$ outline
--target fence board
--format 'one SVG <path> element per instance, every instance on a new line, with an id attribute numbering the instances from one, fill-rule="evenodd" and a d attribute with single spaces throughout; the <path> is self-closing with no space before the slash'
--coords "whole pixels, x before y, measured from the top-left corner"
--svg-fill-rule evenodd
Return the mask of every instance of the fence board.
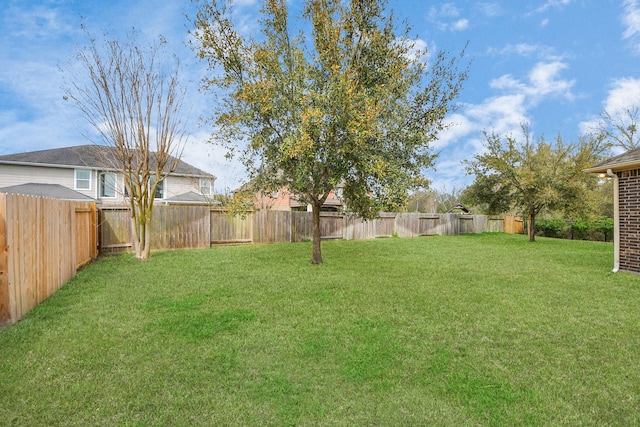
<path id="1" fill-rule="evenodd" d="M 6 195 L 0 192 L 0 324 L 4 323 L 5 319 L 12 319 L 11 313 L 10 294 L 9 288 L 10 284 L 9 279 L 9 266 L 7 238 L 7 229 L 5 220 L 6 214 Z"/>
<path id="2" fill-rule="evenodd" d="M 503 232 L 504 228 L 504 219 L 499 217 L 488 217 L 486 227 L 485 226 L 485 231 L 490 232 Z"/>
<path id="3" fill-rule="evenodd" d="M 374 220 L 375 228 L 375 237 L 392 237 L 395 232 L 395 225 L 396 215 L 394 214 L 382 213 Z"/>
<path id="4" fill-rule="evenodd" d="M 266 243 L 291 242 L 291 220 L 292 212 L 286 211 L 261 210 L 253 213 L 253 239 L 254 243 Z"/>
<path id="5" fill-rule="evenodd" d="M 305 212 L 293 211 L 291 218 L 292 222 L 291 229 L 291 242 L 297 242 L 308 241 L 312 239 L 313 233 L 312 234 L 313 226 L 313 218 L 311 212 Z"/>
<path id="6" fill-rule="evenodd" d="M 524 224 L 522 218 L 511 216 L 505 216 L 504 221 L 503 229 L 505 233 L 516 234 L 523 234 L 524 230 Z"/>
<path id="7" fill-rule="evenodd" d="M 0 194 L 0 324 L 9 324 L 18 320 L 34 307 L 52 294 L 72 277 L 80 264 L 97 256 L 95 233 L 95 221 L 90 217 L 95 214 L 95 203 L 75 202 L 12 194 Z"/>
<path id="8" fill-rule="evenodd" d="M 245 243 L 252 242 L 252 219 L 249 212 L 245 215 L 233 215 L 221 210 L 211 210 L 210 215 L 210 226 L 211 238 L 210 240 L 212 244 L 221 243 Z"/>
<path id="9" fill-rule="evenodd" d="M 320 223 L 321 239 L 342 239 L 344 232 L 344 216 L 340 214 L 324 213 L 320 213 Z M 311 226 L 310 233 L 312 236 L 312 226 L 313 222 L 311 219 L 310 224 Z M 308 213 L 308 214 L 312 216 L 312 213 Z"/>
<path id="10" fill-rule="evenodd" d="M 343 238 L 349 240 L 359 240 L 375 238 L 376 233 L 374 220 L 370 220 L 366 221 L 351 214 L 346 214 L 345 219 L 345 230 L 343 234 Z"/>
<path id="11" fill-rule="evenodd" d="M 101 253 L 107 253 L 127 250 L 132 247 L 131 238 L 131 224 L 129 210 L 125 207 L 110 207 L 108 208 L 100 208 L 98 217 L 99 225 L 99 245 Z"/>

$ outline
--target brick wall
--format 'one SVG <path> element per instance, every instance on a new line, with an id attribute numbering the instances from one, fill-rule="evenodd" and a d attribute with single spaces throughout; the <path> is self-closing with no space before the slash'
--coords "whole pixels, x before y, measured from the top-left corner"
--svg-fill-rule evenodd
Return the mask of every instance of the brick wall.
<path id="1" fill-rule="evenodd" d="M 640 169 L 635 169 L 631 170 L 618 172 L 619 182 L 619 200 L 620 218 L 619 222 L 620 238 L 619 246 L 620 250 L 620 270 L 640 273 Z"/>

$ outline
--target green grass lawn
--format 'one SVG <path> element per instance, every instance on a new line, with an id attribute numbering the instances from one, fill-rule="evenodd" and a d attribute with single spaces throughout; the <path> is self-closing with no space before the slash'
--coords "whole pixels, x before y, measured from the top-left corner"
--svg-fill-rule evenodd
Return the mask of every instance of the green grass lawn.
<path id="1" fill-rule="evenodd" d="M 104 258 L 82 269 L 77 277 L 15 325 L 0 329 L 0 425 L 173 425 L 329 425 L 333 426 L 378 425 L 496 426 L 537 425 L 640 425 L 640 276 L 611 273 L 614 246 L 605 243 L 543 239 L 531 244 L 525 236 L 487 234 L 409 239 L 382 239 L 367 241 L 330 241 L 323 243 L 324 266 L 309 266 L 310 243 L 226 247 L 155 253 L 148 262 L 139 262 L 129 255 Z"/>

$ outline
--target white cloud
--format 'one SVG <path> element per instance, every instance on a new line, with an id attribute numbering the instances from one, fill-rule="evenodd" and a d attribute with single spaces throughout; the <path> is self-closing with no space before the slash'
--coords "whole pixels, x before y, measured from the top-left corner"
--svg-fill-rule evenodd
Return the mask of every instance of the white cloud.
<path id="1" fill-rule="evenodd" d="M 602 104 L 602 112 L 606 111 L 614 120 L 626 121 L 627 117 L 626 112 L 629 108 L 640 107 L 640 78 L 622 78 L 612 81 L 606 97 Z M 584 134 L 596 131 L 602 123 L 602 117 L 599 115 L 595 115 L 583 121 L 579 125 L 580 132 Z"/>
<path id="2" fill-rule="evenodd" d="M 437 172 L 429 176 L 436 188 L 440 185 L 462 187 L 469 185 L 473 178 L 466 176 L 460 162 L 482 152 L 484 139 L 483 131 L 502 135 L 519 134 L 522 124 L 532 124 L 531 112 L 541 101 L 558 96 L 573 101 L 572 89 L 575 81 L 561 78 L 560 73 L 567 68 L 566 63 L 559 61 L 540 61 L 534 65 L 524 78 L 517 78 L 510 74 L 503 75 L 490 81 L 489 86 L 500 94 L 485 99 L 477 104 L 467 104 L 449 117 L 448 121 L 457 124 L 442 132 L 433 149 L 440 150 L 441 154 L 436 161 Z M 518 45 L 514 50 L 534 54 L 538 49 L 529 45 Z"/>
<path id="3" fill-rule="evenodd" d="M 461 18 L 461 13 L 457 6 L 453 3 L 445 3 L 437 7 L 432 6 L 429 10 L 428 15 L 429 20 L 437 26 L 441 31 L 463 31 L 469 28 L 469 20 L 466 18 Z"/>
<path id="4" fill-rule="evenodd" d="M 220 146 L 213 145 L 208 142 L 210 135 L 204 131 L 191 135 L 183 153 L 182 160 L 190 164 L 216 176 L 215 189 L 216 193 L 223 193 L 237 189 L 242 183 L 246 182 L 246 174 L 244 166 L 238 160 L 229 160 L 225 158 L 226 151 Z"/>
<path id="5" fill-rule="evenodd" d="M 522 81 L 515 78 L 509 74 L 498 77 L 490 82 L 490 87 L 501 90 L 507 91 L 512 93 L 525 95 L 529 103 L 533 106 L 537 105 L 543 98 L 559 96 L 572 101 L 575 97 L 571 90 L 575 83 L 575 80 L 568 80 L 559 78 L 559 74 L 567 67 L 566 63 L 558 61 L 551 62 L 538 62 L 529 73 L 527 81 Z"/>
<path id="6" fill-rule="evenodd" d="M 535 9 L 533 13 L 541 13 L 546 11 L 551 8 L 555 8 L 557 9 L 562 8 L 570 4 L 573 0 L 549 0 L 541 6 L 539 8 Z"/>
<path id="7" fill-rule="evenodd" d="M 49 39 L 68 34 L 74 30 L 73 26 L 67 21 L 68 17 L 64 12 L 56 8 L 49 8 L 42 5 L 34 5 L 29 8 L 21 5 L 20 7 L 9 7 L 3 12 L 6 35 L 30 40 L 36 38 L 44 38 Z"/>
<path id="8" fill-rule="evenodd" d="M 625 30 L 623 34 L 623 39 L 629 39 L 634 46 L 635 52 L 640 54 L 640 5 L 638 0 L 627 0 L 623 1 L 624 13 L 622 17 L 622 21 L 625 27 Z"/>
<path id="9" fill-rule="evenodd" d="M 439 135 L 438 139 L 434 142 L 433 147 L 436 151 L 458 143 L 461 140 L 478 130 L 477 125 L 469 116 L 462 113 L 455 113 L 449 116 L 448 115 L 446 122 L 449 127 Z"/>
<path id="10" fill-rule="evenodd" d="M 529 107 L 526 95 L 522 93 L 514 93 L 489 98 L 485 100 L 480 104 L 471 106 L 466 109 L 466 113 L 476 122 L 478 131 L 486 130 L 492 132 L 501 133 L 510 133 L 519 128 L 522 123 L 529 121 L 528 114 Z"/>
<path id="11" fill-rule="evenodd" d="M 469 26 L 469 20 L 464 18 L 458 20 L 451 25 L 451 29 L 454 31 L 461 31 L 466 30 Z"/>
<path id="12" fill-rule="evenodd" d="M 567 68 L 567 64 L 559 61 L 555 61 L 548 63 L 539 63 L 535 65 L 534 69 L 530 72 L 529 77 L 531 84 L 529 93 L 534 101 L 549 95 L 553 96 L 558 95 L 572 101 L 574 97 L 571 90 L 575 83 L 575 80 L 560 79 L 559 75 L 561 71 Z"/>
<path id="13" fill-rule="evenodd" d="M 537 58 L 546 61 L 560 61 L 564 59 L 562 55 L 558 55 L 554 47 L 536 44 L 522 43 L 516 44 L 507 44 L 504 48 L 500 49 L 490 48 L 488 51 L 489 54 L 496 54 L 504 56 L 516 55 L 527 58 Z"/>
<path id="14" fill-rule="evenodd" d="M 476 6 L 481 12 L 484 15 L 490 17 L 494 17 L 499 15 L 502 13 L 502 9 L 500 5 L 497 3 L 480 3 L 476 4 Z"/>
<path id="15" fill-rule="evenodd" d="M 397 41 L 398 45 L 403 47 L 408 50 L 405 55 L 408 60 L 414 61 L 427 62 L 429 58 L 435 50 L 434 46 L 429 47 L 427 42 L 421 39 L 408 39 L 400 39 Z"/>
<path id="16" fill-rule="evenodd" d="M 439 8 L 433 6 L 430 8 L 429 15 L 433 18 L 437 18 L 444 17 L 453 18 L 457 17 L 461 14 L 458 9 L 454 3 L 442 3 Z"/>
<path id="17" fill-rule="evenodd" d="M 615 116 L 624 112 L 624 110 L 632 106 L 640 106 L 640 78 L 622 78 L 613 81 L 607 97 L 603 104 L 604 109 L 611 115 Z"/>

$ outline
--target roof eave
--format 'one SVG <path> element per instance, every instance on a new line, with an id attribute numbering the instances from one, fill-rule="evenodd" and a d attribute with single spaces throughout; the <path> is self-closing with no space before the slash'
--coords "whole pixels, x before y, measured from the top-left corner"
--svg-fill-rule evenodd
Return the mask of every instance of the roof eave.
<path id="1" fill-rule="evenodd" d="M 606 164 L 595 166 L 590 168 L 584 169 L 585 172 L 592 173 L 605 173 L 609 170 L 616 172 L 624 170 L 628 170 L 640 168 L 640 161 L 636 160 L 635 161 L 625 162 L 613 164 Z"/>
<path id="2" fill-rule="evenodd" d="M 116 171 L 117 169 L 113 168 L 99 167 L 84 165 L 81 166 L 77 165 L 55 164 L 30 162 L 12 161 L 0 160 L 0 164 L 13 165 L 20 166 L 43 167 L 53 168 L 70 169 L 80 169 L 103 170 L 111 170 Z"/>

